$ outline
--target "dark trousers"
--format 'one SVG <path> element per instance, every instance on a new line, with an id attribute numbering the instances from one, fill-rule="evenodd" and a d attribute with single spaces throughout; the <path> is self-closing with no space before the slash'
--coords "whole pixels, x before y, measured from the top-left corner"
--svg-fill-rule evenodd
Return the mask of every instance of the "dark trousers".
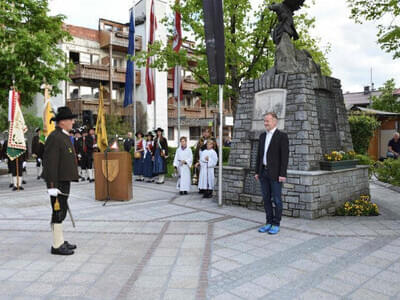
<path id="1" fill-rule="evenodd" d="M 56 197 L 50 197 L 51 204 L 52 208 L 52 216 L 51 223 L 57 223 L 61 224 L 64 220 L 66 217 L 68 205 L 68 196 L 63 195 L 59 195 Z M 59 190 L 64 194 L 65 194 L 69 195 L 70 191 L 70 182 L 59 182 L 58 187 Z M 55 203 L 57 198 L 60 206 L 60 209 L 56 211 L 54 208 Z"/>
<path id="2" fill-rule="evenodd" d="M 9 166 L 9 170 L 13 177 L 16 177 L 17 175 L 17 159 L 12 160 L 14 161 L 10 161 Z M 18 175 L 20 178 L 23 174 L 23 160 L 20 156 L 20 158 L 18 158 Z"/>
<path id="3" fill-rule="evenodd" d="M 266 169 L 264 167 L 259 177 L 266 215 L 266 223 L 278 226 L 280 226 L 280 223 L 282 215 L 282 210 L 283 208 L 281 195 L 282 189 L 282 183 L 278 181 L 272 180 L 269 176 Z M 273 208 L 272 202 L 275 204 Z"/>

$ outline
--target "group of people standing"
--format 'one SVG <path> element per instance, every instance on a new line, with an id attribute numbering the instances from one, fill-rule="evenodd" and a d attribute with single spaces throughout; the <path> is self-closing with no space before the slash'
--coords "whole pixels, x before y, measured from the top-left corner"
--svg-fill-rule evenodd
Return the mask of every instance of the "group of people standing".
<path id="1" fill-rule="evenodd" d="M 192 180 L 192 167 L 194 167 L 194 176 L 197 180 L 199 191 L 206 198 L 212 197 L 212 193 L 214 186 L 214 169 L 218 162 L 218 150 L 216 141 L 211 135 L 210 129 L 206 128 L 203 132 L 202 136 L 196 146 L 194 154 L 188 145 L 186 137 L 181 137 L 179 146 L 175 154 L 173 164 L 177 178 L 178 176 L 177 187 L 181 195 L 185 195 L 191 190 Z M 149 132 L 145 135 L 141 132 L 136 132 L 136 145 L 132 138 L 132 134 L 128 132 L 128 137 L 124 143 L 124 150 L 130 152 L 134 145 L 134 173 L 137 181 L 155 182 L 163 185 L 167 171 L 168 145 L 167 139 L 163 135 L 164 130 L 160 128 L 155 129 L 156 136 Z"/>
<path id="2" fill-rule="evenodd" d="M 78 172 L 80 180 L 83 181 L 94 182 L 93 156 L 95 152 L 98 152 L 99 150 L 97 146 L 97 139 L 94 128 L 88 128 L 82 127 L 77 129 L 72 129 L 70 132 L 70 139 L 74 147 L 75 152 L 78 165 Z"/>

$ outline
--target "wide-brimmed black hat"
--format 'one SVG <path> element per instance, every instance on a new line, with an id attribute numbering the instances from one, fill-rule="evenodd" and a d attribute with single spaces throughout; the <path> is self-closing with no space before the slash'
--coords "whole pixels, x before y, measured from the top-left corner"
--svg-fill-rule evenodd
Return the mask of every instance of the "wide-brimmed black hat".
<path id="1" fill-rule="evenodd" d="M 146 134 L 146 138 L 148 136 L 154 137 L 153 133 L 150 131 Z"/>
<path id="2" fill-rule="evenodd" d="M 139 133 L 143 138 L 144 136 L 143 132 L 139 131 L 137 132 L 136 132 L 135 136 L 138 137 Z"/>
<path id="3" fill-rule="evenodd" d="M 159 127 L 159 129 L 158 127 L 155 131 L 154 129 L 154 132 L 159 132 L 157 131 L 164 132 L 164 130 L 163 129 Z"/>
<path id="4" fill-rule="evenodd" d="M 39 132 L 41 129 L 42 128 L 39 127 L 35 128 L 35 132 Z"/>
<path id="5" fill-rule="evenodd" d="M 59 107 L 57 110 L 57 114 L 51 120 L 51 121 L 55 121 L 57 122 L 63 120 L 67 120 L 76 118 L 78 116 L 75 114 L 73 114 L 69 107 L 63 106 L 64 107 Z"/>

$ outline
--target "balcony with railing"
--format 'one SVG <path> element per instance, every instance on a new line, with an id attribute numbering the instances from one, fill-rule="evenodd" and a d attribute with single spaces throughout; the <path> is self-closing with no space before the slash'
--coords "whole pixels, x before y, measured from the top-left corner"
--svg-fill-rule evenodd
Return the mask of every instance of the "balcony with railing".
<path id="1" fill-rule="evenodd" d="M 99 100 L 94 98 L 78 98 L 76 99 L 68 99 L 66 104 L 71 110 L 75 114 L 81 115 L 84 110 L 90 110 L 93 114 L 98 115 L 98 110 Z M 132 112 L 132 107 L 123 108 L 123 102 L 114 100 L 112 102 L 112 113 L 111 110 L 111 104 L 106 98 L 104 101 L 104 106 L 105 114 L 111 114 L 119 116 L 129 116 Z"/>
<path id="2" fill-rule="evenodd" d="M 198 88 L 200 87 L 196 80 L 193 78 L 189 76 L 185 76 L 187 77 L 183 78 L 183 82 L 182 87 L 184 91 L 193 91 Z M 174 88 L 173 83 L 173 74 L 172 72 L 168 72 L 168 88 L 172 89 Z"/>
<path id="3" fill-rule="evenodd" d="M 110 76 L 109 75 L 109 67 L 102 65 L 96 65 L 76 64 L 74 72 L 70 76 L 71 79 L 81 79 L 92 80 L 105 81 L 109 81 Z M 125 83 L 126 69 L 117 67 L 113 69 L 113 74 L 112 78 L 113 82 L 121 83 Z M 136 85 L 141 85 L 141 71 L 136 69 Z"/>
<path id="4" fill-rule="evenodd" d="M 127 52 L 129 43 L 128 34 L 128 33 L 118 31 L 116 32 L 111 32 L 106 30 L 102 30 L 99 34 L 100 40 L 100 48 L 106 49 L 110 47 L 110 45 L 112 45 L 114 50 L 123 52 Z M 136 35 L 135 38 L 135 50 L 137 51 L 141 51 L 142 49 L 142 37 Z"/>

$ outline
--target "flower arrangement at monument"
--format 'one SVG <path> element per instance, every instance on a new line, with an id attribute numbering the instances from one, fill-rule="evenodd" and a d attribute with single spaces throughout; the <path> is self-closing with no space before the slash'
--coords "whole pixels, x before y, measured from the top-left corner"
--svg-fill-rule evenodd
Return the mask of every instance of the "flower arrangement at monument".
<path id="1" fill-rule="evenodd" d="M 359 199 L 353 201 L 349 201 L 345 202 L 343 206 L 337 209 L 336 214 L 342 216 L 378 216 L 379 214 L 379 209 L 377 205 L 377 204 L 371 202 L 370 196 L 366 195 L 362 195 Z"/>
<path id="2" fill-rule="evenodd" d="M 356 158 L 356 153 L 353 151 L 343 152 L 345 151 L 332 151 L 332 152 L 325 154 L 324 155 L 324 161 L 321 161 L 320 164 L 321 170 L 333 171 L 343 169 L 353 168 L 356 167 L 358 161 Z"/>

